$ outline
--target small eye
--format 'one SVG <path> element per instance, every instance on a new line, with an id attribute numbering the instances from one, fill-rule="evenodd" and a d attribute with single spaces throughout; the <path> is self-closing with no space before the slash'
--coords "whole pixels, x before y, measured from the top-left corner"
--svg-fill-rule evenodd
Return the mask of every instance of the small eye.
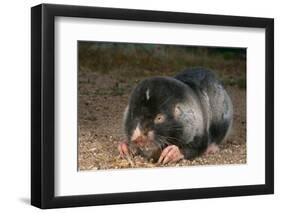
<path id="1" fill-rule="evenodd" d="M 161 114 L 159 114 L 155 117 L 154 122 L 156 124 L 163 123 L 164 122 L 166 118 L 165 115 Z"/>

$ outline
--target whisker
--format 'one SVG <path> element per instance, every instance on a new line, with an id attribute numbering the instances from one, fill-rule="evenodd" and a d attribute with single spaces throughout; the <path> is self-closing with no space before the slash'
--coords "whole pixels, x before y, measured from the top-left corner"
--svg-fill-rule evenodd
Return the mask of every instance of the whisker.
<path id="1" fill-rule="evenodd" d="M 158 138 L 159 142 L 160 142 L 164 145 L 170 145 L 170 143 L 164 138 L 160 138 L 162 137 Z M 161 150 L 162 149 L 164 148 L 160 146 Z"/>
<path id="2" fill-rule="evenodd" d="M 170 139 L 175 140 L 179 142 L 183 142 L 183 140 L 181 139 L 169 136 L 165 136 L 157 134 L 157 136 L 159 136 L 161 138 L 167 140 L 165 139 Z"/>
<path id="3" fill-rule="evenodd" d="M 181 127 L 166 127 L 167 129 L 180 130 L 184 128 Z"/>

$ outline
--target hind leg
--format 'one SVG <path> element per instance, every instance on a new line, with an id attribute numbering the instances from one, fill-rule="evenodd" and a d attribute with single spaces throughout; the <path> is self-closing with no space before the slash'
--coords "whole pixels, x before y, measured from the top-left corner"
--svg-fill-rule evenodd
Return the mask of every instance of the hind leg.
<path id="1" fill-rule="evenodd" d="M 210 143 L 204 153 L 206 155 L 210 154 L 214 154 L 220 151 L 220 149 L 216 143 L 211 143 L 211 145 Z"/>

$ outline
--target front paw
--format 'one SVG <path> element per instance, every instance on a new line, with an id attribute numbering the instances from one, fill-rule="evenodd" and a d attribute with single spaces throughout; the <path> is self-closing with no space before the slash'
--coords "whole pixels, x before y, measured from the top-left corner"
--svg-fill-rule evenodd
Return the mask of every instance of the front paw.
<path id="1" fill-rule="evenodd" d="M 135 164 L 132 157 L 132 153 L 128 144 L 126 141 L 122 141 L 124 142 L 119 143 L 118 148 L 120 157 L 125 159 L 129 162 L 131 166 L 135 166 Z"/>
<path id="2" fill-rule="evenodd" d="M 118 149 L 120 157 L 123 158 L 126 156 L 130 155 L 128 144 L 126 141 L 123 141 L 118 144 Z"/>
<path id="3" fill-rule="evenodd" d="M 175 145 L 169 145 L 163 150 L 159 158 L 158 163 L 159 164 L 175 163 L 184 158 L 184 156 L 181 152 L 179 148 Z"/>

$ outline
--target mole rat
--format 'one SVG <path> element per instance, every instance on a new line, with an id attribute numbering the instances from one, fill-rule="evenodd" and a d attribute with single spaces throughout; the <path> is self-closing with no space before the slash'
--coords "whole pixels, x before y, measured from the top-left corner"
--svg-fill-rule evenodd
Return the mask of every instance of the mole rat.
<path id="1" fill-rule="evenodd" d="M 205 152 L 209 153 L 218 151 L 218 146 L 227 136 L 232 124 L 233 116 L 233 109 L 231 100 L 223 86 L 212 71 L 202 68 L 194 68 L 185 70 L 174 77 L 153 77 L 142 80 L 135 88 L 130 95 L 128 103 L 124 113 L 124 131 L 126 136 L 126 140 L 120 143 L 118 147 L 121 156 L 123 157 L 140 154 L 144 157 L 160 164 L 164 164 L 176 162 L 182 159 L 191 159 Z"/>

